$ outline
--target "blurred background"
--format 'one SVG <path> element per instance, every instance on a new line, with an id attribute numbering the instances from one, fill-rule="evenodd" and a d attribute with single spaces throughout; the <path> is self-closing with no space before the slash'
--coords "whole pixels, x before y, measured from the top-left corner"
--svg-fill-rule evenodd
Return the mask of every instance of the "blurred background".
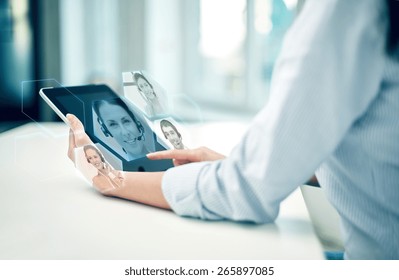
<path id="1" fill-rule="evenodd" d="M 303 4 L 303 0 L 29 0 L 0 0 L 0 132 L 30 121 L 53 121 L 57 119 L 50 109 L 40 101 L 35 81 L 53 79 L 66 86 L 93 83 L 105 83 L 118 92 L 122 92 L 122 71 L 145 70 L 162 85 L 169 95 L 181 119 L 185 121 L 210 120 L 243 120 L 251 118 L 267 101 L 273 64 L 280 49 L 283 36 Z"/>

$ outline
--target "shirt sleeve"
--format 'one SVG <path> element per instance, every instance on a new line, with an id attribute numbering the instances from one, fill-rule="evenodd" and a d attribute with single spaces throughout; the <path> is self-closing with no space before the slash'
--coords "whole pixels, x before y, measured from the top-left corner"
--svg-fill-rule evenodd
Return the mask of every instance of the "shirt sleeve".
<path id="1" fill-rule="evenodd" d="M 222 161 L 194 163 L 170 169 L 164 175 L 162 186 L 165 197 L 175 212 L 180 215 L 211 219 L 227 219 L 260 223 L 272 222 L 278 215 L 280 202 L 290 194 L 296 187 L 309 179 L 321 163 L 333 152 L 352 125 L 367 109 L 369 105 L 377 95 L 382 75 L 386 30 L 386 25 L 383 17 L 385 7 L 380 0 L 308 0 L 299 16 L 287 34 L 282 50 L 273 74 L 270 99 L 267 105 L 256 117 L 240 143 L 234 148 L 229 157 Z"/>

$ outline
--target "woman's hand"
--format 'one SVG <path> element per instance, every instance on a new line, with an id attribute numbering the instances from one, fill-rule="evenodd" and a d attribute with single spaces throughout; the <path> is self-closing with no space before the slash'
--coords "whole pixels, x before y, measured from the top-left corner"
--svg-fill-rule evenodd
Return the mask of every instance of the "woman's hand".
<path id="1" fill-rule="evenodd" d="M 81 122 L 75 115 L 71 114 L 67 114 L 66 116 L 69 122 L 70 128 L 69 134 L 69 138 L 68 157 L 74 162 L 75 162 L 74 155 L 74 149 L 88 144 L 92 144 L 92 142 L 86 133 L 85 133 L 83 124 Z"/>
<path id="2" fill-rule="evenodd" d="M 173 159 L 174 166 L 177 166 L 189 163 L 195 162 L 208 161 L 212 161 L 226 158 L 225 156 L 216 152 L 205 147 L 199 147 L 201 148 L 178 150 L 178 149 L 162 151 L 153 153 L 147 154 L 147 157 L 152 160 Z"/>

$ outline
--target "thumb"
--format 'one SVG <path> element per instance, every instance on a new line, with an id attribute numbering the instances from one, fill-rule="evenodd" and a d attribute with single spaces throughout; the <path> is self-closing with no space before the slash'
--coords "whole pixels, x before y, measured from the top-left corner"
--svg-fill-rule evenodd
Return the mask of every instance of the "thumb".
<path id="1" fill-rule="evenodd" d="M 85 132 L 83 124 L 81 122 L 75 115 L 71 114 L 67 114 L 66 117 L 69 123 L 70 129 L 72 130 L 75 142 L 76 147 L 79 147 L 84 145 L 89 144 L 92 142 Z"/>
<path id="2" fill-rule="evenodd" d="M 81 122 L 75 115 L 67 113 L 66 117 L 69 123 L 69 125 L 71 129 L 74 133 L 79 132 L 84 132 L 84 128 L 82 123 Z"/>

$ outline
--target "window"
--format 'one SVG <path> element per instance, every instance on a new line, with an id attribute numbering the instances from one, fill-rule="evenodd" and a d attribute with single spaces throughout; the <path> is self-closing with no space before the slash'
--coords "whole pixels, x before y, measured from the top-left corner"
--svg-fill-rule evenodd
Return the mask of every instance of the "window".
<path id="1" fill-rule="evenodd" d="M 262 107 L 268 96 L 268 92 L 273 65 L 280 49 L 283 37 L 294 17 L 297 4 L 296 0 L 201 0 L 197 1 L 189 1 L 185 8 L 187 16 L 191 21 L 185 20 L 189 25 L 186 29 L 185 43 L 186 55 L 184 69 L 185 81 L 185 92 L 198 101 L 254 111 Z"/>

